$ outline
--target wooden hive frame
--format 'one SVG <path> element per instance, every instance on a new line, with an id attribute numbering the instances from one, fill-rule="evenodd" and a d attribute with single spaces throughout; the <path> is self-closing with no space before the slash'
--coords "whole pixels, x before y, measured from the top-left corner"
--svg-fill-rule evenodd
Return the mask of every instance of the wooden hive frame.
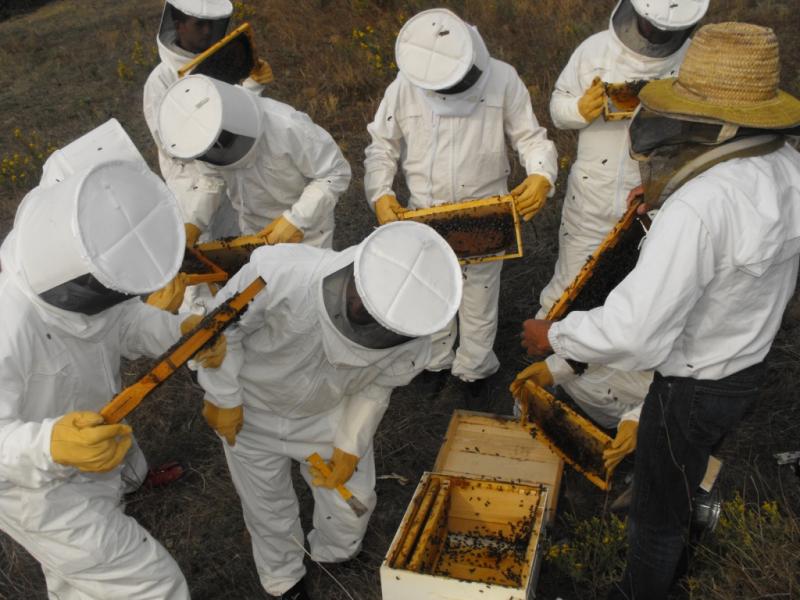
<path id="1" fill-rule="evenodd" d="M 213 57 L 218 56 L 220 52 L 224 52 L 229 45 L 240 38 L 240 36 L 245 36 L 249 49 L 249 58 L 254 67 L 257 63 L 257 57 L 252 29 L 249 23 L 244 23 L 235 29 L 205 50 L 181 67 L 178 71 L 178 76 L 182 78 L 188 74 L 192 73 L 205 62 Z"/>
<path id="2" fill-rule="evenodd" d="M 522 257 L 523 253 L 520 221 L 512 195 L 505 195 L 454 203 L 442 204 L 427 208 L 401 211 L 398 216 L 402 220 L 412 220 L 432 226 L 451 244 L 462 265 L 512 259 Z M 459 219 L 469 222 L 496 217 L 508 220 L 508 226 L 513 227 L 513 248 L 488 248 L 486 236 L 478 237 L 472 232 L 461 230 L 455 227 L 448 231 L 447 224 Z M 474 244 L 474 249 L 470 250 L 468 244 Z M 484 247 L 479 246 L 484 241 Z"/>
<path id="3" fill-rule="evenodd" d="M 187 275 L 186 285 L 196 285 L 204 283 L 220 283 L 226 281 L 229 276 L 227 272 L 196 248 L 187 247 L 185 251 L 184 259 L 179 272 Z M 206 268 L 202 271 L 195 269 L 193 263 L 199 263 Z"/>
<path id="4" fill-rule="evenodd" d="M 195 249 L 198 253 L 230 274 L 235 274 L 242 266 L 248 262 L 253 251 L 268 244 L 266 236 L 256 235 L 245 235 L 227 239 L 214 240 L 198 244 Z"/>
<path id="5" fill-rule="evenodd" d="M 521 421 L 537 439 L 541 439 L 548 447 L 600 489 L 606 491 L 610 488 L 610 478 L 603 465 L 602 453 L 610 444 L 612 439 L 590 421 L 579 414 L 545 390 L 531 381 L 526 381 L 519 399 L 522 412 Z"/>

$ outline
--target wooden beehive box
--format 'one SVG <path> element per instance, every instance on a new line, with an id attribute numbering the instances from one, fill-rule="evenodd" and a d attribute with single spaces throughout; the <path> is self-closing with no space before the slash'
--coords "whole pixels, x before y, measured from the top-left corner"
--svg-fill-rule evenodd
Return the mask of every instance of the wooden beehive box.
<path id="1" fill-rule="evenodd" d="M 533 596 L 539 568 L 539 544 L 542 528 L 554 514 L 563 467 L 561 459 L 537 440 L 517 421 L 510 417 L 467 411 L 455 411 L 432 473 L 425 473 L 403 518 L 381 568 L 381 586 L 384 600 L 523 600 Z"/>

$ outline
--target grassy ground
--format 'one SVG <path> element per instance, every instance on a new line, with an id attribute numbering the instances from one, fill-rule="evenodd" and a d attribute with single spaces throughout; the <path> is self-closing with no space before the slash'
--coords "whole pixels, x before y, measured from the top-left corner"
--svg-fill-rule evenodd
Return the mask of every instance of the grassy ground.
<path id="1" fill-rule="evenodd" d="M 422 8 L 447 5 L 479 27 L 492 54 L 514 65 L 531 90 L 535 112 L 558 145 L 562 167 L 558 183 L 561 194 L 574 148 L 574 134 L 553 130 L 546 107 L 555 79 L 577 43 L 605 26 L 613 3 L 578 0 L 458 0 L 435 2 L 416 0 L 273 0 L 266 2 L 237 3 L 237 20 L 249 20 L 256 29 L 260 52 L 271 61 L 276 77 L 269 94 L 306 112 L 335 136 L 353 167 L 354 181 L 337 208 L 336 248 L 358 242 L 374 225 L 363 199 L 363 150 L 368 141 L 366 130 L 386 85 L 393 79 L 393 39 L 403 20 Z M 0 155 L 6 161 L 0 187 L 0 237 L 10 229 L 18 202 L 36 181 L 45 154 L 113 116 L 118 118 L 155 169 L 155 152 L 141 113 L 141 90 L 146 77 L 156 60 L 154 42 L 162 1 L 55 0 L 0 22 Z M 191 466 L 186 480 L 162 491 L 140 492 L 129 499 L 127 509 L 177 557 L 196 599 L 262 598 L 237 498 L 230 483 L 218 441 L 198 415 L 202 394 L 182 373 L 161 389 L 131 420 L 152 464 L 178 456 Z M 317 565 L 309 566 L 309 579 L 317 598 L 380 598 L 378 568 L 421 473 L 431 467 L 453 409 L 462 406 L 458 388 L 451 384 L 436 398 L 426 395 L 420 382 L 396 391 L 375 443 L 378 476 L 379 507 L 372 519 L 362 552 L 354 561 L 328 569 L 348 592 L 344 593 Z M 723 494 L 774 499 L 797 510 L 797 478 L 775 465 L 771 453 L 796 449 L 800 432 L 798 319 L 788 318 L 771 354 L 770 382 L 758 407 L 723 447 Z M 536 311 L 536 295 L 552 273 L 561 200 L 559 194 L 524 231 L 526 258 L 506 263 L 501 294 L 501 314 L 496 350 L 504 366 L 492 380 L 488 411 L 505 413 L 511 409 L 506 385 L 527 362 L 516 342 L 520 322 Z M 715 2 L 706 21 L 745 20 L 774 27 L 781 41 L 783 87 L 798 95 L 800 40 L 796 33 L 795 1 L 720 0 Z M 10 540 L 0 536 L 0 598 L 44 598 L 43 578 L 34 560 Z M 585 518 L 604 514 L 607 498 L 576 474 L 567 470 L 561 497 L 558 535 L 570 536 L 563 517 Z M 595 598 L 604 590 L 575 587 L 562 572 L 545 562 L 539 585 L 539 597 Z M 310 507 L 310 495 L 301 483 L 297 487 L 304 510 Z M 126 381 L 132 380 L 146 365 L 126 365 Z M 393 475 L 401 475 L 413 483 L 403 486 Z M 515 169 L 511 183 L 522 179 L 522 171 Z"/>

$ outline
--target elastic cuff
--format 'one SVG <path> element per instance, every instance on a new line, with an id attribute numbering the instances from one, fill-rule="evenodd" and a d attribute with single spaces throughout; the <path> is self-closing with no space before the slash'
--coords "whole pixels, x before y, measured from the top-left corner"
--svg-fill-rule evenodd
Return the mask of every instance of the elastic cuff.
<path id="1" fill-rule="evenodd" d="M 548 332 L 548 340 L 555 354 L 565 359 L 569 357 L 565 355 L 565 350 L 558 336 L 559 334 L 559 328 L 560 323 L 556 322 L 551 325 L 551 326 Z"/>
<path id="2" fill-rule="evenodd" d="M 293 226 L 305 234 L 305 228 L 298 224 L 292 214 L 290 209 L 288 209 L 283 212 L 282 216 Z"/>

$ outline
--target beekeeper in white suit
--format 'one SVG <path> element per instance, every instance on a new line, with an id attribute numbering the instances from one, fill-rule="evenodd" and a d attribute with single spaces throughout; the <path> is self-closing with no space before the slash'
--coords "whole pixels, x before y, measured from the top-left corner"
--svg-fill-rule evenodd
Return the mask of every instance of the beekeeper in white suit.
<path id="1" fill-rule="evenodd" d="M 250 262 L 216 295 L 221 302 L 259 275 L 269 283 L 236 326 L 229 332 L 227 359 L 220 369 L 199 369 L 199 381 L 207 391 L 204 417 L 222 436 L 232 478 L 240 497 L 261 583 L 269 594 L 294 599 L 307 598 L 304 586 L 303 535 L 291 478 L 291 460 L 298 461 L 304 479 L 312 481 L 306 458 L 314 452 L 331 461 L 332 473 L 327 479 L 319 475 L 312 486 L 315 505 L 309 543 L 312 560 L 335 563 L 352 558 L 358 551 L 376 500 L 372 440 L 394 387 L 404 385 L 427 366 L 431 353 L 430 335 L 452 319 L 461 300 L 461 273 L 453 250 L 431 228 L 417 223 L 401 222 L 380 227 L 358 245 L 339 252 L 302 245 L 267 246 L 253 252 Z M 369 510 L 359 518 L 333 487 L 343 483 Z"/>
<path id="2" fill-rule="evenodd" d="M 633 496 L 627 522 L 628 546 L 626 572 L 607 598 L 663 600 L 686 569 L 677 568 L 690 540 L 693 497 L 707 469 L 709 457 L 756 403 L 770 400 L 759 392 L 765 381 L 767 356 L 797 282 L 800 247 L 800 155 L 784 138 L 800 128 L 800 100 L 779 89 L 780 67 L 778 40 L 772 29 L 744 23 L 727 22 L 703 26 L 694 36 L 678 77 L 649 83 L 641 92 L 641 105 L 630 126 L 631 151 L 642 163 L 645 206 L 661 207 L 645 240 L 637 266 L 608 296 L 604 305 L 589 311 L 574 311 L 561 321 L 527 320 L 521 338 L 530 355 L 553 351 L 566 358 L 588 362 L 605 362 L 626 369 L 654 369 L 658 370 L 643 406 L 634 471 Z"/>
<path id="3" fill-rule="evenodd" d="M 233 9 L 230 0 L 166 0 L 160 26 L 156 41 L 161 61 L 150 74 L 145 84 L 143 96 L 143 109 L 146 122 L 156 144 L 161 172 L 167 184 L 178 200 L 186 226 L 187 242 L 191 247 L 205 231 L 211 239 L 237 234 L 235 216 L 224 193 L 224 184 L 214 172 L 207 170 L 202 163 L 175 160 L 165 151 L 159 134 L 158 123 L 158 108 L 167 90 L 178 78 L 179 69 L 225 36 Z M 242 85 L 257 94 L 272 77 L 271 70 L 266 62 L 259 58 L 258 68 Z"/>
<path id="4" fill-rule="evenodd" d="M 330 247 L 332 243 L 335 204 L 349 184 L 351 174 L 349 165 L 332 137 L 306 115 L 283 103 L 250 93 L 239 86 L 234 86 L 200 75 L 190 75 L 173 84 L 163 99 L 159 111 L 159 130 L 165 148 L 175 159 L 200 161 L 212 169 L 224 182 L 226 191 L 238 215 L 238 224 L 243 234 L 264 234 L 270 244 L 301 242 L 320 247 Z"/>
<path id="5" fill-rule="evenodd" d="M 551 190 L 557 173 L 556 150 L 533 113 L 529 92 L 512 66 L 491 58 L 479 31 L 445 8 L 423 11 L 409 19 L 398 34 L 395 50 L 399 74 L 386 91 L 372 123 L 368 127 L 372 140 L 365 153 L 365 193 L 380 223 L 393 221 L 401 207 L 391 186 L 400 162 L 410 194 L 407 207 L 414 209 L 508 193 L 507 180 L 510 170 L 506 147 L 506 138 L 517 152 L 528 177 L 513 191 L 519 212 L 528 220 L 540 209 Z M 496 328 L 502 261 L 464 266 L 464 297 L 459 312 L 460 344 L 456 353 L 452 349 L 456 333 L 455 323 L 435 341 L 431 371 L 450 369 L 453 375 L 472 384 L 471 393 L 481 392 L 483 380 L 497 371 L 500 364 L 493 350 Z"/>
<path id="6" fill-rule="evenodd" d="M 194 246 L 198 241 L 239 235 L 237 217 L 225 192 L 224 183 L 218 175 L 200 162 L 175 160 L 165 151 L 158 129 L 158 108 L 168 88 L 179 78 L 178 71 L 197 56 L 225 36 L 233 9 L 230 0 L 166 0 L 156 41 L 161 62 L 151 72 L 145 84 L 143 96 L 143 109 L 146 122 L 157 147 L 160 170 L 167 185 L 176 196 L 184 220 L 187 245 Z M 175 281 L 152 297 L 148 302 L 167 310 L 173 310 L 182 305 L 185 282 L 184 276 L 179 276 Z M 257 66 L 241 86 L 255 93 L 260 93 L 266 83 L 272 80 L 272 72 L 268 62 L 257 58 Z M 206 283 L 190 288 L 181 310 L 203 312 L 212 295 Z"/>
<path id="7" fill-rule="evenodd" d="M 577 155 L 569 175 L 559 231 L 559 252 L 552 279 L 541 292 L 539 319 L 545 315 L 626 210 L 628 193 L 641 183 L 638 164 L 629 157 L 628 131 L 630 119 L 605 120 L 603 116 L 603 83 L 618 83 L 674 77 L 684 56 L 691 33 L 708 8 L 709 0 L 620 0 L 612 13 L 608 29 L 591 36 L 577 48 L 556 82 L 550 105 L 551 117 L 558 128 L 579 130 Z M 615 445 L 631 452 L 635 445 L 636 426 L 642 403 L 652 380 L 652 372 L 624 372 L 600 365 L 590 365 L 580 376 L 561 358 L 553 354 L 546 361 L 535 363 L 520 374 L 512 386 L 512 393 L 528 378 L 541 385 L 561 385 L 589 416 L 607 429 L 619 426 Z"/>
<path id="8" fill-rule="evenodd" d="M 120 359 L 159 355 L 180 338 L 180 318 L 142 303 L 137 296 L 165 285 L 176 273 L 183 256 L 184 232 L 175 199 L 160 179 L 152 173 L 119 124 L 113 120 L 56 153 L 45 164 L 43 180 L 20 204 L 13 228 L 0 247 L 0 312 L 5 316 L 0 336 L 0 528 L 29 551 L 42 565 L 50 597 L 64 600 L 121 598 L 162 600 L 189 598 L 187 585 L 175 561 L 134 519 L 125 515 L 120 505 L 121 493 L 135 489 L 146 473 L 146 463 L 126 424 L 106 425 L 98 412 L 120 389 Z"/>

